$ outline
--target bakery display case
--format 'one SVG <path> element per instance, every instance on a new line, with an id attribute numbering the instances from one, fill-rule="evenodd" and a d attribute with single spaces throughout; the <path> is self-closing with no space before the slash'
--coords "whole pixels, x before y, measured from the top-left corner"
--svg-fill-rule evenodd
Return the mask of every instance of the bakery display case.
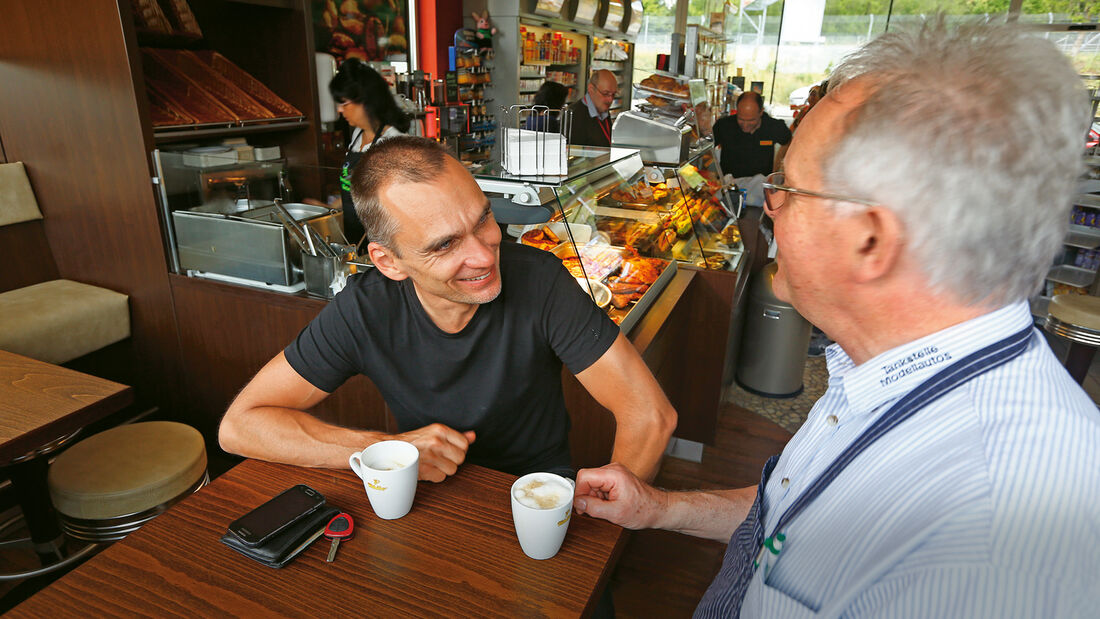
<path id="1" fill-rule="evenodd" d="M 497 163 L 474 175 L 478 184 L 493 200 L 495 212 L 500 213 L 518 208 L 537 213 L 536 220 L 550 220 L 548 224 L 510 225 L 508 231 L 514 240 L 549 251 L 559 257 L 597 304 L 605 308 L 625 334 L 630 332 L 675 274 L 677 265 L 669 252 L 639 251 L 620 236 L 613 239 L 600 229 L 598 211 L 613 191 L 620 191 L 644 180 L 643 164 L 637 150 L 571 146 L 569 150 L 566 175 L 521 176 L 508 173 Z"/>
<path id="2" fill-rule="evenodd" d="M 627 333 L 655 300 L 680 263 L 712 270 L 736 270 L 743 252 L 737 224 L 722 201 L 722 189 L 718 181 L 710 147 L 702 149 L 682 165 L 665 168 L 647 167 L 637 149 L 577 147 L 569 148 L 567 175 L 558 176 L 517 176 L 506 173 L 497 163 L 474 175 L 484 192 L 497 197 L 493 208 L 524 206 L 551 223 L 508 226 L 516 241 L 550 251 L 559 257 L 587 289 L 589 279 L 608 288 L 611 297 L 605 301 L 610 315 Z M 605 302 L 593 287 L 589 292 L 597 303 Z"/>

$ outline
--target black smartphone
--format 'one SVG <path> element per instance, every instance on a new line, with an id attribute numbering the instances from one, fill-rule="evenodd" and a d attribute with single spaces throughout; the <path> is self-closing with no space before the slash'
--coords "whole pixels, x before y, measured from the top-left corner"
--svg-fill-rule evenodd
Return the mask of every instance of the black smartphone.
<path id="1" fill-rule="evenodd" d="M 283 492 L 231 523 L 228 530 L 248 546 L 258 546 L 280 531 L 324 505 L 326 500 L 319 492 L 303 484 L 299 484 Z"/>

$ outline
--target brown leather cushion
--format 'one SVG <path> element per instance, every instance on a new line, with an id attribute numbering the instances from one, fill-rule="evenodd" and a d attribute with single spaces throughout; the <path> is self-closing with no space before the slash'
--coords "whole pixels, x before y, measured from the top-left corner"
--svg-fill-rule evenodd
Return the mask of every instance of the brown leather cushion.
<path id="1" fill-rule="evenodd" d="M 50 363 L 61 364 L 131 336 L 128 296 L 107 289 L 68 280 L 54 280 L 0 293 L 0 349 L 19 354 Z"/>
<path id="2" fill-rule="evenodd" d="M 70 517 L 95 520 L 113 518 L 141 512 L 169 501 L 183 494 L 205 475 L 207 462 L 203 437 L 198 431 L 184 424 L 164 421 L 156 421 L 124 425 L 99 433 L 78 443 L 60 455 L 50 467 L 48 477 L 50 495 L 57 510 Z"/>
<path id="3" fill-rule="evenodd" d="M 1050 302 L 1048 312 L 1054 318 L 1060 321 L 1074 326 L 1096 331 L 1100 331 L 1100 298 L 1091 296 L 1068 294 L 1054 296 Z"/>
<path id="4" fill-rule="evenodd" d="M 0 164 L 0 226 L 34 220 L 43 218 L 39 209 L 22 162 Z"/>

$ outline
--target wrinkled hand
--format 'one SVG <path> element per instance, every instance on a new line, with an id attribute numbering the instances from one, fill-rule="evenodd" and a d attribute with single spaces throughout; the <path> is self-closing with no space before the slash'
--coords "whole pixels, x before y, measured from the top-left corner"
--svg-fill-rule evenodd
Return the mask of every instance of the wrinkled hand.
<path id="1" fill-rule="evenodd" d="M 641 529 L 654 527 L 667 502 L 666 493 L 644 483 L 625 467 L 616 462 L 597 469 L 582 469 L 577 473 L 574 506 L 577 513 L 604 519 L 629 529 Z"/>
<path id="2" fill-rule="evenodd" d="M 474 431 L 460 432 L 439 423 L 435 423 L 430 425 L 394 436 L 395 439 L 410 442 L 419 449 L 419 479 L 435 482 L 440 482 L 456 472 L 459 465 L 464 461 L 469 446 L 476 438 Z"/>

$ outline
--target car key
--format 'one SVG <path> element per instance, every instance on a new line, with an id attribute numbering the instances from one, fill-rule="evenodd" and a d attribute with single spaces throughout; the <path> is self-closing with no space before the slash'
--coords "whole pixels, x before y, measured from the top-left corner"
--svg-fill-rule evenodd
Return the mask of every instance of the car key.
<path id="1" fill-rule="evenodd" d="M 353 531 L 354 526 L 352 518 L 349 514 L 341 512 L 332 518 L 324 529 L 324 533 L 325 537 L 331 539 L 332 543 L 327 557 L 326 562 L 333 562 L 339 545 L 342 539 L 350 537 Z"/>

